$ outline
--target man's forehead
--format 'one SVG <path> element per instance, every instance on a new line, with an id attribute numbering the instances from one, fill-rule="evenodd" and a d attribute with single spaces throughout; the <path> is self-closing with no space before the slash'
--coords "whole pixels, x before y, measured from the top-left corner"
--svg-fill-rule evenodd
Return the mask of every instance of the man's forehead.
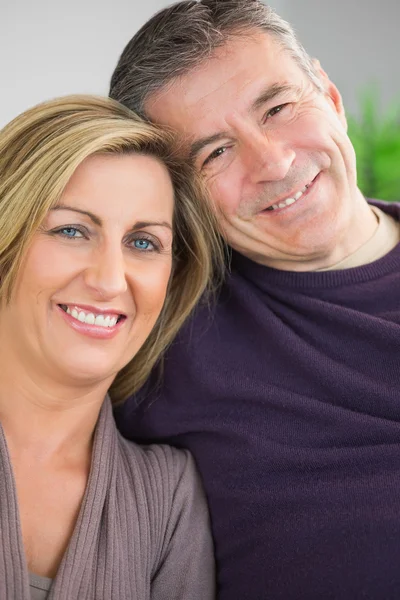
<path id="1" fill-rule="evenodd" d="M 251 36 L 234 38 L 216 50 L 213 56 L 183 76 L 174 80 L 150 97 L 146 103 L 145 108 L 150 119 L 162 125 L 166 125 L 179 132 L 181 136 L 190 139 L 212 135 L 223 129 L 225 115 L 230 111 L 248 111 L 258 96 L 270 88 L 290 85 L 292 79 L 294 86 L 299 78 L 299 68 L 293 59 L 270 35 L 263 33 Z"/>

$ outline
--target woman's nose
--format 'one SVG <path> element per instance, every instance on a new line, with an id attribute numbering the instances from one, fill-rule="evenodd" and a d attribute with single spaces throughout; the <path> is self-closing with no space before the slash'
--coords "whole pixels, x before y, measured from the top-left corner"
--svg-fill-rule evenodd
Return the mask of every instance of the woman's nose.
<path id="1" fill-rule="evenodd" d="M 85 270 L 85 283 L 103 300 L 110 300 L 124 293 L 127 289 L 126 269 L 123 251 L 120 247 L 116 248 L 108 247 L 97 251 L 90 266 Z"/>

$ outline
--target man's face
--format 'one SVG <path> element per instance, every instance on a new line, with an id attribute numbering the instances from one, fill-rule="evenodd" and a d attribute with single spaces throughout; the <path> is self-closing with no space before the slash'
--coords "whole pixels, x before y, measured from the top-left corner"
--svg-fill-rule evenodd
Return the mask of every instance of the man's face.
<path id="1" fill-rule="evenodd" d="M 317 268 L 330 261 L 341 244 L 349 251 L 359 228 L 356 212 L 363 200 L 357 188 L 354 151 L 346 133 L 346 123 L 338 91 L 321 69 L 321 81 L 326 93 L 319 92 L 294 60 L 270 35 L 254 31 L 251 36 L 238 36 L 217 50 L 212 58 L 148 99 L 145 106 L 148 116 L 156 122 L 170 126 L 182 134 L 186 149 L 206 182 L 213 201 L 220 215 L 221 228 L 232 247 L 256 261 L 273 267 L 297 270 Z"/>

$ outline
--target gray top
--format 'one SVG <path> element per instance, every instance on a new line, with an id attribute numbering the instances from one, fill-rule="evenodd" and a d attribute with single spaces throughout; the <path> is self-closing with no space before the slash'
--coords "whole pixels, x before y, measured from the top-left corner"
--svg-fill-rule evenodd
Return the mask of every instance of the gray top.
<path id="1" fill-rule="evenodd" d="M 45 577 L 38 576 L 34 574 L 30 573 L 29 576 L 29 580 L 31 596 L 31 600 L 47 600 L 49 591 L 52 584 L 52 579 Z"/>
<path id="2" fill-rule="evenodd" d="M 127 441 L 117 432 L 112 414 L 110 401 L 105 399 L 96 428 L 90 474 L 77 522 L 66 552 L 48 592 L 40 588 L 46 579 L 28 574 L 22 539 L 15 485 L 4 433 L 0 425 L 0 600 L 30 600 L 38 598 L 49 600 L 192 600 L 215 600 L 215 571 L 208 513 L 203 491 L 190 454 L 167 446 L 156 445 L 140 447 Z"/>

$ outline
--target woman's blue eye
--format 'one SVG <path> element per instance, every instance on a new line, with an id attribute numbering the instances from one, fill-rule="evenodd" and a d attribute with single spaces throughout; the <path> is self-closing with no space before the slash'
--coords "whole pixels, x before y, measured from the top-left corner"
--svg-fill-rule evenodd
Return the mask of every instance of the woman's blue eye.
<path id="1" fill-rule="evenodd" d="M 154 247 L 153 243 L 146 239 L 142 238 L 141 239 L 137 239 L 134 241 L 134 245 L 136 249 L 148 251 L 154 248 Z"/>
<path id="2" fill-rule="evenodd" d="M 59 230 L 59 232 L 64 236 L 70 238 L 74 238 L 83 237 L 82 233 L 76 228 L 74 227 L 65 227 Z"/>

